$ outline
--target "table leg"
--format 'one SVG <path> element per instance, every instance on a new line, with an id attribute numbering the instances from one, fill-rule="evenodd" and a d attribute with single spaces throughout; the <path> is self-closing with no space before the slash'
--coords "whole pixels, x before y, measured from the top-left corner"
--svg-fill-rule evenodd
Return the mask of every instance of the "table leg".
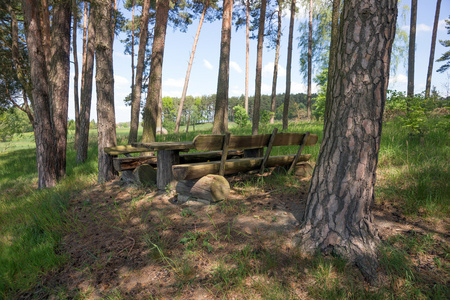
<path id="1" fill-rule="evenodd" d="M 160 190 L 165 190 L 172 183 L 173 179 L 172 169 L 172 165 L 179 164 L 179 150 L 157 150 L 157 188 Z"/>

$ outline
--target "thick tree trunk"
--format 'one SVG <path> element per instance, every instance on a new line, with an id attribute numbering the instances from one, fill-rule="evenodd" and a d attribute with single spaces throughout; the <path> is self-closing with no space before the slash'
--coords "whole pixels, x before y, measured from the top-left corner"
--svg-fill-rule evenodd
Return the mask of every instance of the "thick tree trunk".
<path id="1" fill-rule="evenodd" d="M 70 54 L 71 8 L 71 0 L 63 0 L 53 5 L 51 48 L 51 69 L 50 76 L 53 116 L 54 137 L 56 149 L 56 170 L 58 179 L 64 178 L 66 173 L 66 159 L 67 137 L 68 101 L 69 96 Z"/>
<path id="2" fill-rule="evenodd" d="M 291 0 L 291 6 L 290 10 L 291 10 L 289 30 L 288 45 L 287 61 L 286 74 L 286 88 L 284 101 L 283 116 L 282 122 L 283 126 L 283 130 L 288 130 L 288 120 L 289 106 L 290 98 L 291 78 L 291 74 L 292 54 L 293 34 L 295 15 L 295 0 Z"/>
<path id="3" fill-rule="evenodd" d="M 169 8 L 169 0 L 157 0 L 156 9 L 156 20 L 154 32 L 154 36 L 152 49 L 150 71 L 148 93 L 146 103 L 144 109 L 144 124 L 142 142 L 147 143 L 156 141 L 156 128 L 158 116 L 158 106 L 161 99 L 162 73 L 163 58 L 167 25 Z"/>
<path id="4" fill-rule="evenodd" d="M 47 0 L 42 0 L 40 1 L 40 5 L 41 19 L 40 17 L 41 26 L 42 44 L 45 56 L 47 74 L 50 74 L 51 58 L 51 36 L 50 23 L 49 6 Z M 50 94 L 51 96 L 51 92 L 50 90 Z"/>
<path id="5" fill-rule="evenodd" d="M 313 0 L 310 0 L 309 9 L 309 25 L 308 46 L 308 66 L 307 93 L 307 118 L 310 122 L 312 120 L 311 116 L 311 95 L 312 73 L 312 35 L 313 27 L 312 23 L 313 19 Z"/>
<path id="6" fill-rule="evenodd" d="M 270 123 L 273 124 L 275 120 L 276 100 L 276 90 L 277 82 L 278 70 L 279 54 L 281 35 L 281 29 L 282 11 L 281 0 L 278 0 L 278 27 L 277 32 L 276 49 L 275 54 L 274 69 L 273 76 L 271 102 L 271 110 L 272 114 L 270 119 Z"/>
<path id="7" fill-rule="evenodd" d="M 84 61 L 82 70 L 81 91 L 81 95 L 80 128 L 80 135 L 77 150 L 77 163 L 81 163 L 87 160 L 89 136 L 90 115 L 92 95 L 93 73 L 95 46 L 95 19 L 94 10 L 92 6 L 89 7 L 89 20 L 87 38 L 87 42 L 83 42 L 86 46 L 85 54 L 83 58 Z"/>
<path id="8" fill-rule="evenodd" d="M 95 41 L 96 75 L 97 106 L 98 146 L 98 182 L 101 183 L 114 179 L 116 172 L 113 167 L 113 157 L 104 152 L 105 147 L 113 147 L 117 145 L 116 138 L 114 102 L 114 81 L 113 64 L 112 29 L 110 25 L 111 21 L 111 2 L 108 0 L 97 0 L 92 7 L 94 11 L 95 23 L 95 32 L 96 36 Z"/>
<path id="9" fill-rule="evenodd" d="M 249 18 L 250 4 L 250 0 L 247 0 L 246 3 L 246 59 L 245 88 L 245 98 L 244 107 L 247 114 L 248 114 L 248 89 L 249 69 L 249 34 L 250 22 Z"/>
<path id="10" fill-rule="evenodd" d="M 38 188 L 55 187 L 57 180 L 57 174 L 55 166 L 56 162 L 54 158 L 55 152 L 55 147 L 50 109 L 50 105 L 49 88 L 46 65 L 45 56 L 43 49 L 39 15 L 38 6 L 33 0 L 23 0 L 22 7 L 26 24 L 26 37 L 30 62 L 33 100 L 34 104 L 35 135 L 38 177 Z"/>
<path id="11" fill-rule="evenodd" d="M 414 84 L 415 62 L 415 46 L 416 40 L 417 6 L 417 0 L 411 0 L 411 9 L 410 28 L 409 43 L 408 66 L 408 76 L 407 97 L 414 97 Z M 407 104 L 409 109 L 408 100 Z"/>
<path id="12" fill-rule="evenodd" d="M 148 28 L 149 16 L 150 0 L 144 0 L 143 3 L 142 14 L 140 22 L 139 44 L 138 51 L 138 55 L 136 68 L 136 72 L 135 89 L 134 89 L 131 107 L 131 115 L 130 130 L 128 139 L 128 143 L 131 144 L 137 142 L 138 131 L 139 125 L 139 116 L 141 99 L 143 75 L 145 58 L 145 49 L 147 44 L 148 38 Z"/>
<path id="13" fill-rule="evenodd" d="M 333 0 L 332 17 L 331 39 L 330 44 L 328 74 L 327 85 L 326 98 L 324 118 L 326 120 L 328 117 L 329 112 L 329 108 L 331 101 L 331 84 L 332 78 L 336 77 L 335 72 L 335 60 L 337 52 L 337 42 L 339 30 L 340 1 L 341 0 Z"/>
<path id="14" fill-rule="evenodd" d="M 425 97 L 427 98 L 430 96 L 431 84 L 432 75 L 434 59 L 436 42 L 437 33 L 437 29 L 439 21 L 440 9 L 441 4 L 441 0 L 437 0 L 435 16 L 434 24 L 433 29 L 431 45 L 429 63 L 427 77 L 425 93 Z"/>
<path id="15" fill-rule="evenodd" d="M 182 95 L 181 97 L 176 120 L 175 128 L 174 132 L 178 134 L 180 125 L 184 102 L 186 97 L 189 80 L 191 69 L 193 62 L 197 44 L 199 36 L 204 19 L 209 4 L 208 2 L 204 4 L 202 14 L 200 19 L 193 46 L 192 48 L 185 79 Z"/>
<path id="16" fill-rule="evenodd" d="M 78 22 L 77 5 L 76 0 L 72 0 L 73 21 L 72 46 L 73 50 L 74 68 L 74 96 L 75 118 L 75 136 L 74 149 L 77 149 L 78 139 L 79 139 L 80 123 L 80 118 L 79 113 L 80 115 L 79 102 L 79 89 L 78 85 L 79 79 L 78 73 L 79 73 L 78 65 L 77 44 L 77 28 Z"/>
<path id="17" fill-rule="evenodd" d="M 224 134 L 228 128 L 228 100 L 229 78 L 229 65 L 230 55 L 231 33 L 231 27 L 233 4 L 233 0 L 223 0 L 223 13 L 221 39 L 221 49 L 219 67 L 218 81 L 216 97 L 214 120 L 212 134 Z"/>
<path id="18" fill-rule="evenodd" d="M 259 130 L 260 109 L 261 93 L 262 69 L 263 42 L 264 38 L 264 34 L 265 16 L 267 0 L 261 0 L 260 16 L 259 23 L 258 35 L 257 50 L 257 55 L 255 83 L 255 92 L 253 112 L 252 119 L 252 134 L 254 135 L 258 134 Z"/>
<path id="19" fill-rule="evenodd" d="M 313 252 L 319 249 L 327 253 L 333 252 L 356 263 L 367 280 L 372 281 L 376 279 L 378 234 L 374 226 L 371 206 L 374 201 L 374 187 L 382 124 L 382 118 L 389 78 L 391 49 L 394 39 L 397 14 L 397 0 L 345 0 L 338 41 L 338 51 L 336 59 L 336 76 L 331 78 L 332 100 L 330 104 L 330 114 L 324 125 L 324 136 L 308 194 L 304 225 L 297 237 L 298 246 L 305 252 Z"/>

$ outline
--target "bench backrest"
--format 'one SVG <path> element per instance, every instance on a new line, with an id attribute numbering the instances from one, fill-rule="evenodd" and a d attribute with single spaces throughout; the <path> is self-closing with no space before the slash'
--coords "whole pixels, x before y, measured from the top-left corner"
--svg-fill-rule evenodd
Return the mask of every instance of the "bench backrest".
<path id="1" fill-rule="evenodd" d="M 228 150 L 240 150 L 267 147 L 271 136 L 271 134 L 250 135 L 230 135 Z M 198 135 L 193 140 L 196 150 L 205 151 L 222 150 L 224 138 L 224 135 Z M 303 133 L 277 133 L 272 146 L 285 146 L 300 145 L 304 135 Z M 307 146 L 311 146 L 316 144 L 318 139 L 318 135 L 310 134 L 305 144 Z"/>

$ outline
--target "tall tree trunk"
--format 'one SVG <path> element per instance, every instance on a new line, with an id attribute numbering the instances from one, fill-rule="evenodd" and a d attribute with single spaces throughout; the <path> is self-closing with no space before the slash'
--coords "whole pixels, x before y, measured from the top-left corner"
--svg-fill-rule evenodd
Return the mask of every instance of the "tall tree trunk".
<path id="1" fill-rule="evenodd" d="M 341 0 L 333 0 L 332 17 L 331 39 L 330 43 L 329 60 L 328 73 L 327 86 L 325 108 L 324 119 L 326 120 L 328 117 L 332 94 L 331 93 L 331 83 L 332 79 L 336 76 L 334 71 L 339 71 L 335 69 L 335 60 L 337 53 L 337 43 L 339 31 L 339 26 L 340 4 Z"/>
<path id="2" fill-rule="evenodd" d="M 248 84 L 249 78 L 249 34 L 250 22 L 249 18 L 250 4 L 250 0 L 247 0 L 246 3 L 246 59 L 245 88 L 245 98 L 244 107 L 247 114 L 248 114 L 248 88 L 249 82 Z"/>
<path id="3" fill-rule="evenodd" d="M 50 76 L 53 116 L 54 137 L 56 148 L 56 168 L 58 179 L 64 178 L 66 173 L 66 159 L 67 137 L 68 104 L 69 92 L 70 68 L 70 53 L 71 9 L 71 0 L 61 0 L 53 5 L 51 47 L 51 69 Z"/>
<path id="4" fill-rule="evenodd" d="M 260 108 L 261 94 L 262 69 L 263 42 L 264 36 L 265 16 L 267 0 L 262 0 L 261 3 L 259 25 L 258 34 L 257 51 L 257 55 L 255 83 L 255 93 L 253 110 L 252 121 L 252 134 L 257 135 L 259 131 Z"/>
<path id="5" fill-rule="evenodd" d="M 270 123 L 273 124 L 275 120 L 276 98 L 276 90 L 277 82 L 278 70 L 279 54 L 281 35 L 281 29 L 282 11 L 281 0 L 278 0 L 278 23 L 277 34 L 276 47 L 275 56 L 274 69 L 273 76 L 272 89 L 271 110 L 272 114 L 270 119 Z"/>
<path id="6" fill-rule="evenodd" d="M 114 106 L 114 86 L 112 34 L 113 35 L 111 25 L 111 2 L 108 0 L 97 0 L 92 7 L 94 9 L 95 25 L 95 32 L 96 36 L 95 41 L 96 80 L 97 102 L 97 109 L 98 151 L 98 182 L 101 183 L 114 179 L 116 173 L 113 167 L 113 160 L 111 156 L 106 154 L 104 150 L 107 147 L 113 147 L 117 145 L 116 138 L 115 113 Z"/>
<path id="7" fill-rule="evenodd" d="M 49 88 L 46 65 L 45 56 L 43 49 L 39 15 L 38 6 L 34 0 L 23 0 L 22 7 L 24 14 L 28 52 L 30 60 L 33 102 L 34 104 L 35 135 L 38 178 L 38 188 L 55 187 L 57 180 L 57 174 L 55 166 L 56 162 L 54 159 L 55 151 L 55 147 L 50 109 L 50 105 Z"/>
<path id="8" fill-rule="evenodd" d="M 307 94 L 307 117 L 308 121 L 311 121 L 311 95 L 312 73 L 312 39 L 313 23 L 312 25 L 313 17 L 313 0 L 310 0 L 309 11 L 309 25 L 308 46 L 308 65 Z"/>
<path id="9" fill-rule="evenodd" d="M 132 24 L 131 43 L 131 73 L 132 71 L 131 80 L 131 102 L 133 102 L 135 90 L 135 77 L 134 56 L 135 32 L 135 0 L 133 0 L 132 3 Z M 138 141 L 133 141 L 136 142 Z"/>
<path id="10" fill-rule="evenodd" d="M 80 118 L 79 113 L 80 115 L 79 100 L 79 89 L 78 85 L 79 79 L 78 59 L 77 50 L 77 29 L 78 21 L 77 16 L 78 18 L 77 5 L 76 0 L 72 0 L 73 22 L 73 29 L 72 38 L 74 66 L 74 95 L 75 117 L 75 138 L 74 149 L 77 149 L 78 139 L 79 139 L 80 123 Z"/>
<path id="11" fill-rule="evenodd" d="M 313 252 L 318 249 L 327 253 L 335 253 L 356 263 L 367 280 L 373 282 L 376 278 L 376 270 L 378 266 L 377 254 L 378 234 L 374 226 L 371 206 L 374 201 L 374 188 L 382 124 L 382 119 L 389 77 L 391 49 L 394 39 L 397 14 L 397 0 L 344 0 L 342 23 L 339 34 L 335 76 L 331 78 L 332 100 L 330 104 L 330 114 L 324 125 L 324 135 L 308 194 L 304 225 L 296 239 L 300 248 L 307 252 Z"/>
<path id="12" fill-rule="evenodd" d="M 183 108 L 184 103 L 186 96 L 189 80 L 191 70 L 198 40 L 201 29 L 207 9 L 209 5 L 209 2 L 204 3 L 204 4 L 202 13 L 196 34 L 189 61 L 184 84 L 182 95 L 181 97 L 176 120 L 175 128 L 174 132 L 178 134 L 179 130 Z"/>
<path id="13" fill-rule="evenodd" d="M 156 128 L 158 116 L 158 106 L 161 99 L 162 75 L 163 56 L 164 52 L 165 40 L 167 26 L 169 7 L 169 0 L 157 0 L 156 7 L 156 19 L 152 49 L 148 93 L 146 103 L 144 109 L 144 124 L 142 142 L 147 143 L 156 141 Z"/>
<path id="14" fill-rule="evenodd" d="M 288 130 L 288 120 L 289 106 L 290 98 L 291 78 L 291 74 L 292 54 L 293 34 L 295 15 L 295 0 L 291 0 L 291 6 L 290 10 L 291 10 L 289 30 L 288 47 L 287 59 L 286 76 L 286 88 L 284 101 L 283 116 L 283 130 Z"/>
<path id="15" fill-rule="evenodd" d="M 417 0 L 411 0 L 411 10 L 410 27 L 409 44 L 408 67 L 408 78 L 407 97 L 414 97 L 414 80 L 415 58 L 415 43 L 416 39 L 417 7 Z M 408 104 L 409 100 L 407 103 Z M 409 104 L 408 107 L 409 109 Z"/>
<path id="16" fill-rule="evenodd" d="M 51 36 L 50 23 L 49 8 L 47 0 L 41 0 L 40 3 L 40 7 L 41 17 L 40 19 L 41 23 L 41 27 L 42 43 L 44 51 L 46 64 L 47 74 L 50 74 L 51 58 Z M 50 94 L 51 96 L 51 92 L 50 90 Z"/>
<path id="17" fill-rule="evenodd" d="M 435 16 L 432 37 L 429 63 L 427 77 L 425 93 L 425 97 L 428 98 L 430 95 L 433 66 L 434 61 L 435 49 L 437 33 L 437 29 L 438 25 L 440 12 L 441 0 L 437 0 Z"/>
<path id="18" fill-rule="evenodd" d="M 139 43 L 136 70 L 135 90 L 134 90 L 131 107 L 131 115 L 130 130 L 128 139 L 128 143 L 131 144 L 137 142 L 138 131 L 139 125 L 139 116 L 141 99 L 142 89 L 143 75 L 145 59 L 145 49 L 147 44 L 148 36 L 148 28 L 149 16 L 150 0 L 144 0 L 143 2 L 142 15 L 140 20 L 140 24 Z"/>
<path id="19" fill-rule="evenodd" d="M 93 5 L 90 4 L 88 25 L 87 40 L 84 44 L 86 45 L 85 50 L 85 54 L 83 57 L 84 62 L 82 70 L 81 91 L 81 101 L 80 124 L 80 135 L 77 150 L 77 163 L 81 163 L 87 160 L 88 151 L 89 135 L 90 116 L 92 93 L 94 61 L 95 45 L 95 18 Z M 87 11 L 85 5 L 85 13 Z"/>
<path id="20" fill-rule="evenodd" d="M 221 39 L 221 49 L 219 67 L 217 91 L 213 127 L 212 134 L 224 134 L 228 128 L 228 100 L 229 78 L 230 42 L 231 44 L 231 27 L 233 4 L 233 0 L 223 0 L 223 13 Z"/>

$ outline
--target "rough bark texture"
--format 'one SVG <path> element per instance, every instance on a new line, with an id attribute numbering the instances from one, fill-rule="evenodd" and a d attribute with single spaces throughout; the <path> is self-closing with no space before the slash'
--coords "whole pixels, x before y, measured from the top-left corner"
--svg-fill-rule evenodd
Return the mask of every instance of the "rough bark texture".
<path id="1" fill-rule="evenodd" d="M 132 5 L 132 15 L 131 44 L 131 95 L 131 100 L 132 102 L 134 98 L 135 88 L 135 65 L 134 60 L 135 52 L 134 54 L 135 44 L 135 0 L 133 0 Z M 137 129 L 136 131 L 136 138 L 134 141 L 130 141 L 130 135 L 128 143 L 131 144 L 134 142 L 137 142 Z"/>
<path id="2" fill-rule="evenodd" d="M 223 13 L 221 39 L 221 49 L 219 67 L 218 81 L 216 97 L 215 112 L 212 134 L 224 134 L 228 127 L 228 100 L 229 78 L 230 42 L 231 44 L 231 27 L 233 4 L 233 0 L 223 0 Z"/>
<path id="3" fill-rule="evenodd" d="M 291 4 L 290 13 L 291 11 L 290 20 L 289 30 L 288 45 L 287 61 L 286 74 L 286 88 L 284 101 L 283 114 L 282 122 L 283 126 L 283 130 L 288 130 L 288 121 L 289 105 L 290 99 L 291 77 L 292 52 L 293 34 L 294 25 L 295 17 L 295 0 L 291 0 Z"/>
<path id="4" fill-rule="evenodd" d="M 407 97 L 414 97 L 414 84 L 415 62 L 415 46 L 416 40 L 417 6 L 417 0 L 411 0 L 411 9 L 410 28 L 409 43 L 408 66 L 408 76 Z"/>
<path id="5" fill-rule="evenodd" d="M 114 103 L 114 85 L 112 37 L 113 33 L 110 25 L 111 21 L 111 2 L 108 0 L 97 0 L 92 7 L 94 11 L 95 23 L 95 31 L 96 35 L 95 42 L 96 74 L 97 107 L 98 147 L 98 182 L 101 183 L 109 181 L 113 179 L 117 173 L 113 167 L 113 158 L 105 152 L 104 147 L 113 147 L 117 145 L 116 138 L 115 118 Z"/>
<path id="6" fill-rule="evenodd" d="M 273 124 L 275 120 L 276 100 L 276 90 L 277 82 L 278 70 L 279 54 L 281 35 L 281 29 L 282 11 L 281 0 L 278 0 L 278 25 L 277 32 L 276 49 L 275 54 L 274 69 L 273 76 L 271 102 L 271 110 L 272 114 L 270 119 L 270 123 Z"/>
<path id="7" fill-rule="evenodd" d="M 247 0 L 246 3 L 246 59 L 245 88 L 245 98 L 244 107 L 247 114 L 248 114 L 248 88 L 249 68 L 249 33 L 250 23 L 249 18 L 250 4 L 250 0 Z"/>
<path id="8" fill-rule="evenodd" d="M 252 134 L 254 135 L 258 134 L 259 130 L 260 109 L 261 95 L 262 68 L 263 43 L 264 37 L 265 14 L 267 1 L 266 0 L 262 0 L 261 3 L 259 25 L 258 33 L 257 52 L 256 72 L 255 81 L 255 93 L 253 110 L 252 119 Z"/>
<path id="9" fill-rule="evenodd" d="M 89 21 L 87 37 L 87 42 L 82 44 L 86 45 L 84 59 L 82 70 L 81 93 L 80 105 L 81 103 L 80 118 L 80 135 L 77 150 L 77 163 L 81 163 L 87 160 L 88 149 L 89 133 L 90 114 L 92 95 L 93 73 L 95 46 L 95 19 L 94 10 L 90 5 L 89 12 Z"/>
<path id="10" fill-rule="evenodd" d="M 162 75 L 163 56 L 164 52 L 165 40 L 167 26 L 169 7 L 169 0 L 157 0 L 156 9 L 156 19 L 152 49 L 149 82 L 148 93 L 143 115 L 144 123 L 142 142 L 145 143 L 154 142 L 156 138 L 156 131 L 158 115 L 158 106 L 161 99 Z"/>
<path id="11" fill-rule="evenodd" d="M 336 75 L 334 74 L 335 68 L 335 64 L 337 49 L 337 41 L 339 29 L 338 26 L 339 26 L 340 4 L 341 0 L 333 0 L 332 17 L 332 24 L 331 35 L 329 59 L 328 74 L 327 87 L 325 109 L 324 117 L 325 121 L 328 118 L 329 108 L 331 101 L 331 84 L 332 78 Z"/>
<path id="12" fill-rule="evenodd" d="M 433 29 L 431 45 L 430 52 L 429 64 L 428 69 L 426 85 L 425 94 L 426 99 L 430 96 L 431 84 L 433 66 L 434 60 L 436 41 L 437 33 L 437 29 L 439 21 L 440 9 L 441 4 L 441 0 L 437 0 L 435 16 L 434 24 Z"/>
<path id="13" fill-rule="evenodd" d="M 54 139 L 56 148 L 56 170 L 58 179 L 65 177 L 66 171 L 67 126 L 68 114 L 68 109 L 70 70 L 70 53 L 71 9 L 71 0 L 62 0 L 54 3 L 53 10 L 52 25 L 51 48 L 51 60 L 50 77 L 52 102 Z"/>
<path id="14" fill-rule="evenodd" d="M 139 123 L 139 118 L 140 106 L 142 90 L 142 84 L 144 67 L 145 55 L 145 49 L 148 39 L 148 28 L 149 16 L 150 0 L 144 0 L 143 3 L 142 14 L 140 22 L 140 26 L 138 54 L 136 69 L 136 73 L 135 88 L 134 90 L 131 108 L 131 115 L 130 130 L 129 134 L 128 143 L 131 144 L 137 142 L 138 131 Z"/>
<path id="15" fill-rule="evenodd" d="M 74 149 L 78 148 L 77 147 L 79 137 L 80 125 L 80 118 L 79 113 L 80 115 L 79 102 L 79 85 L 78 87 L 79 80 L 79 76 L 77 48 L 77 28 L 78 22 L 77 5 L 76 0 L 72 0 L 73 22 L 72 41 L 74 70 L 75 74 L 74 75 L 74 96 L 75 118 L 75 138 Z"/>
<path id="16" fill-rule="evenodd" d="M 310 122 L 311 120 L 311 95 L 312 73 L 312 35 L 313 27 L 312 23 L 313 19 L 313 0 L 310 0 L 309 9 L 309 17 L 308 50 L 308 68 L 307 73 L 308 71 L 307 80 L 307 118 Z"/>
<path id="17" fill-rule="evenodd" d="M 324 125 L 324 136 L 308 194 L 304 225 L 297 237 L 298 246 L 305 252 L 313 252 L 317 249 L 330 253 L 334 252 L 356 263 L 368 281 L 376 280 L 378 234 L 374 226 L 371 206 L 374 200 L 374 187 L 382 124 L 382 117 L 388 84 L 391 49 L 394 38 L 397 13 L 397 0 L 345 0 L 344 4 L 338 41 L 338 51 L 336 59 L 336 76 L 331 78 L 332 96 L 330 106 L 330 115 Z"/>
<path id="18" fill-rule="evenodd" d="M 45 56 L 43 50 L 40 26 L 38 6 L 33 0 L 23 0 L 22 7 L 26 24 L 26 37 L 30 62 L 33 100 L 34 104 L 35 136 L 38 174 L 38 187 L 41 188 L 51 187 L 56 185 L 57 176 L 54 157 L 55 148 L 50 109 L 49 84 L 48 83 Z"/>

